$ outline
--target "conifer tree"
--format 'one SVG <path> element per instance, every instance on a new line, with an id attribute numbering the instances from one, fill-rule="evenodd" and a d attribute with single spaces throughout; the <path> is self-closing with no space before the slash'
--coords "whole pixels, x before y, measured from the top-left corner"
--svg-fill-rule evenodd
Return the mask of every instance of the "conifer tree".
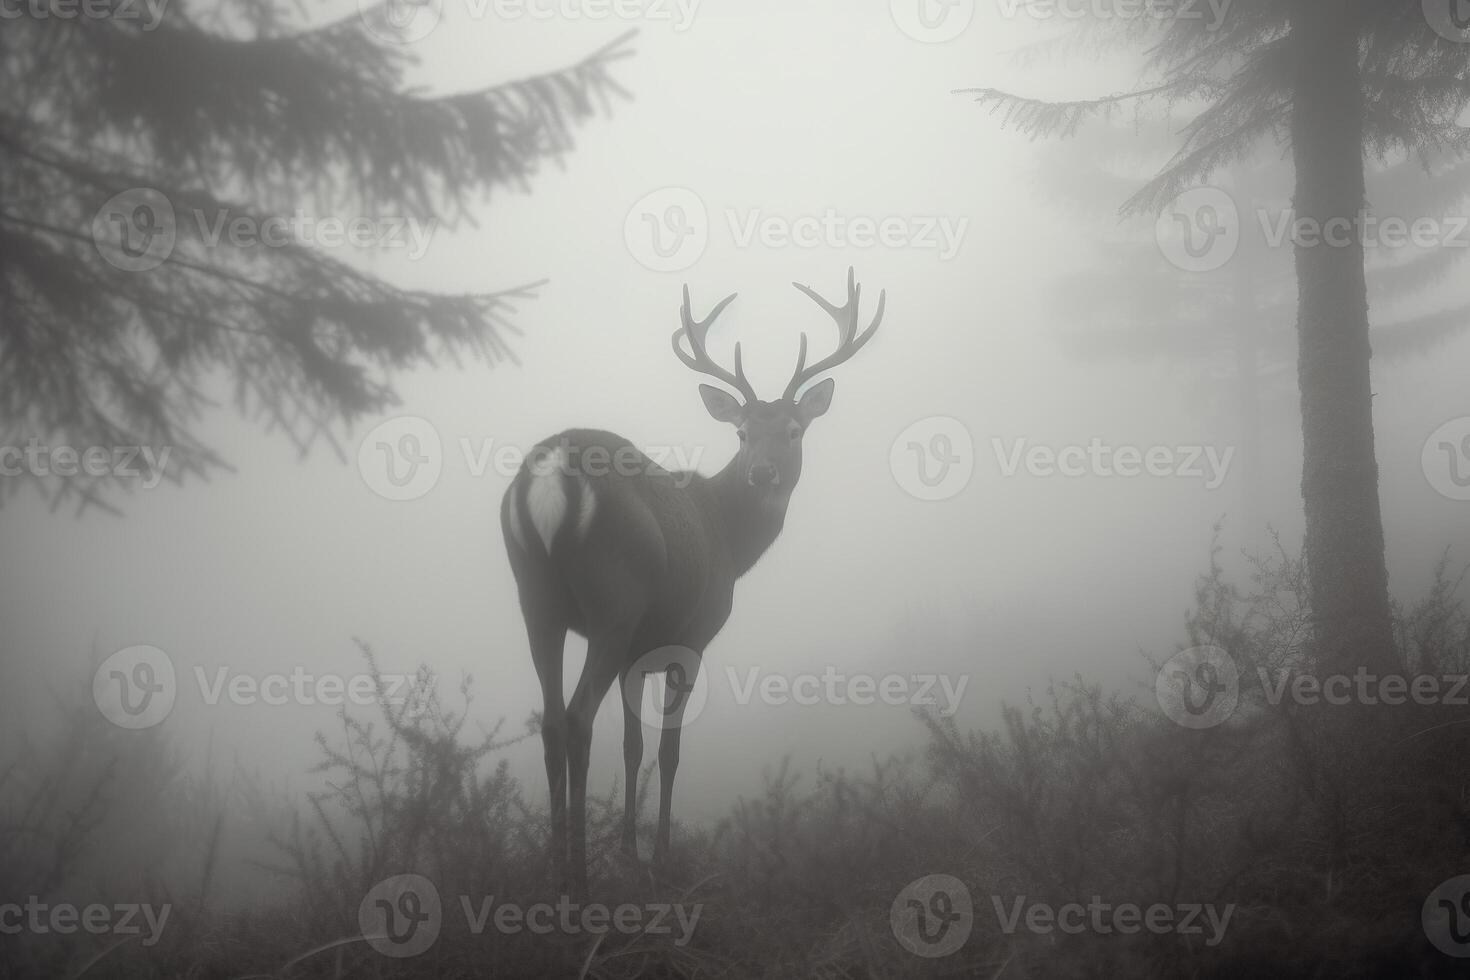
<path id="1" fill-rule="evenodd" d="M 1346 221 L 1350 239 L 1344 247 L 1296 246 L 1298 374 L 1304 446 L 1302 489 L 1306 520 L 1305 559 L 1309 573 L 1317 659 L 1333 671 L 1366 667 L 1382 675 L 1395 668 L 1372 414 L 1370 329 L 1361 216 L 1366 204 L 1365 165 L 1369 157 L 1391 162 L 1406 156 L 1449 170 L 1463 170 L 1470 132 L 1456 124 L 1470 96 L 1470 26 L 1457 23 L 1454 0 L 1440 6 L 1418 0 L 1233 0 L 1219 20 L 1195 12 L 1192 16 L 1113 18 L 1078 25 L 1098 51 L 1132 47 L 1145 52 L 1143 79 L 1135 90 L 1097 99 L 1058 102 L 1034 99 L 992 88 L 967 89 L 977 102 L 1032 137 L 1072 135 L 1086 118 L 1110 118 L 1127 109 L 1189 115 L 1179 149 L 1164 168 L 1123 206 L 1126 213 L 1161 211 L 1173 198 L 1270 145 L 1290 147 L 1295 173 L 1293 203 L 1296 219 L 1317 226 Z"/>
<path id="2" fill-rule="evenodd" d="M 475 91 L 436 94 L 411 88 L 407 80 L 418 59 L 385 30 L 387 8 L 371 8 L 325 25 L 303 25 L 297 7 L 252 0 L 225 0 L 202 14 L 196 5 L 166 4 L 156 23 L 138 15 L 148 5 L 112 0 L 89 2 L 90 16 L 55 16 L 56 0 L 36 0 L 0 30 L 0 446 L 37 438 L 75 446 L 168 446 L 168 479 L 205 475 L 228 463 L 198 435 L 198 421 L 218 391 L 305 451 L 346 423 L 394 404 L 393 374 L 445 358 L 510 359 L 511 313 L 532 287 L 447 295 L 402 288 L 282 232 L 281 219 L 297 212 L 362 218 L 388 229 L 396 222 L 447 224 L 466 219 L 495 188 L 526 188 L 543 164 L 569 152 L 574 130 L 624 96 L 609 67 L 628 51 L 622 38 L 566 68 Z M 48 479 L 0 479 L 0 497 L 33 481 L 53 500 L 106 506 L 121 481 L 109 476 Z M 238 221 L 258 231 L 251 237 L 211 233 Z"/>

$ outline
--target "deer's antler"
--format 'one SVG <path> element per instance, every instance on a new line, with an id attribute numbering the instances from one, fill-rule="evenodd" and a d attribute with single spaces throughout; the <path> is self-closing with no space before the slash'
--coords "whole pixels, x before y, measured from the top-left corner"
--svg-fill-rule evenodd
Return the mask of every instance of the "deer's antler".
<path id="1" fill-rule="evenodd" d="M 735 370 L 733 374 L 720 366 L 709 357 L 706 347 L 706 340 L 710 327 L 726 306 L 736 298 L 737 294 L 732 293 L 717 304 L 703 320 L 695 321 L 692 315 L 689 289 L 687 283 L 683 288 L 683 301 L 681 309 L 681 327 L 672 335 L 672 343 L 675 353 L 684 364 L 695 371 L 717 379 L 737 389 L 747 404 L 759 400 L 743 371 L 740 343 L 735 344 L 734 356 Z M 681 342 L 682 337 L 688 337 L 691 353 L 686 353 Z"/>
<path id="2" fill-rule="evenodd" d="M 807 337 L 804 331 L 801 336 L 798 360 L 795 371 L 783 394 L 784 399 L 793 400 L 802 385 L 828 370 L 848 360 L 869 341 L 882 321 L 886 300 L 886 290 L 881 290 L 875 317 L 869 326 L 859 335 L 858 326 L 861 286 L 855 283 L 854 269 L 849 267 L 847 279 L 847 302 L 840 307 L 823 298 L 807 285 L 793 282 L 795 286 L 825 310 L 835 321 L 839 330 L 839 342 L 837 348 L 831 355 L 806 368 Z"/>

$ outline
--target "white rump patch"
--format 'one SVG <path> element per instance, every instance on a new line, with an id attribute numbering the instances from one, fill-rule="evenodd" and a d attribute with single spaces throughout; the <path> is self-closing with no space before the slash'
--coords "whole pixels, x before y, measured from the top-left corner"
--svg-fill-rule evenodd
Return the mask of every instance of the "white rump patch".
<path id="1" fill-rule="evenodd" d="M 591 487 L 586 481 L 581 481 L 580 486 L 580 498 L 577 522 L 578 540 L 585 541 L 593 520 L 596 510 L 596 499 Z"/>
<path id="2" fill-rule="evenodd" d="M 531 462 L 528 467 L 533 475 L 526 494 L 526 503 L 530 518 L 549 554 L 552 542 L 566 515 L 568 503 L 562 476 L 565 460 L 563 450 L 559 448 Z"/>

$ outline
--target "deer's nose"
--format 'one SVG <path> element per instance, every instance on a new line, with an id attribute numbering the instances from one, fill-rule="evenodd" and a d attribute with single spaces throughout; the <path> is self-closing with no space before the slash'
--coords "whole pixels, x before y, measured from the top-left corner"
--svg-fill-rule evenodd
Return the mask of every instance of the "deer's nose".
<path id="1" fill-rule="evenodd" d="M 749 473 L 749 482 L 755 486 L 770 486 L 777 482 L 778 471 L 774 465 L 769 463 L 759 463 L 752 466 Z"/>

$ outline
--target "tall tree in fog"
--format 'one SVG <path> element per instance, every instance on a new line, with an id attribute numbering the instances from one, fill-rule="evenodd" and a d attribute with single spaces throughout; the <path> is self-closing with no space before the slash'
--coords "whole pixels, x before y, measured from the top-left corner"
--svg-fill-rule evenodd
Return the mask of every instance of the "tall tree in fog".
<path id="1" fill-rule="evenodd" d="M 1298 242 L 1295 248 L 1298 291 L 1297 336 L 1304 450 L 1305 557 L 1309 571 L 1317 658 L 1335 668 L 1392 669 L 1394 657 L 1372 420 L 1368 302 L 1362 223 L 1366 198 L 1365 157 L 1423 154 L 1461 164 L 1470 136 L 1455 123 L 1470 91 L 1470 31 L 1457 31 L 1452 0 L 1440 7 L 1417 0 L 1235 0 L 1218 23 L 1202 12 L 1163 21 L 1150 16 L 1111 19 L 1089 27 L 1113 43 L 1148 46 L 1148 82 L 1137 91 L 1099 100 L 1057 103 L 1029 99 L 993 89 L 971 90 L 981 104 L 998 110 L 1030 135 L 1071 135 L 1085 117 L 1111 115 L 1129 103 L 1195 110 L 1179 151 L 1165 168 L 1124 206 L 1127 211 L 1160 211 L 1180 193 L 1252 154 L 1263 141 L 1290 145 L 1295 168 L 1294 210 L 1298 221 L 1345 228 L 1347 244 L 1329 247 Z"/>
<path id="2" fill-rule="evenodd" d="M 149 19 L 155 5 L 98 0 L 85 16 L 7 16 L 0 46 L 0 445 L 23 447 L 30 438 L 82 447 L 169 447 L 168 478 L 205 474 L 226 463 L 194 431 L 210 392 L 225 382 L 236 408 L 282 432 L 304 451 L 338 425 L 393 404 L 392 374 L 445 357 L 506 358 L 509 315 L 526 288 L 447 295 L 402 289 L 308 244 L 296 215 L 337 218 L 350 243 L 402 247 L 436 226 L 461 220 L 493 187 L 524 187 L 543 162 L 568 152 L 573 130 L 623 93 L 609 75 L 610 62 L 625 52 L 618 42 L 563 70 L 462 94 L 435 94 L 408 87 L 407 74 L 417 63 L 385 6 L 311 28 L 257 0 L 233 0 L 203 13 L 171 3 L 156 24 Z M 112 474 L 52 481 L 22 467 L 55 500 L 101 503 Z M 0 499 L 22 480 L 0 478 Z"/>
<path id="3" fill-rule="evenodd" d="M 1266 149 L 1214 178 L 1240 207 L 1239 245 L 1223 268 L 1208 271 L 1182 270 L 1165 257 L 1153 220 L 1118 217 L 1117 210 L 1177 148 L 1175 120 L 1145 127 L 1093 123 L 1080 128 L 1073 140 L 1052 144 L 1042 158 L 1038 177 L 1049 200 L 1095 229 L 1088 241 L 1096 246 L 1086 269 L 1063 276 L 1053 294 L 1063 342 L 1079 356 L 1153 359 L 1207 366 L 1194 388 L 1209 399 L 1224 393 L 1231 405 L 1237 432 L 1241 514 L 1247 541 L 1264 532 L 1262 417 L 1297 422 L 1298 414 L 1284 399 L 1297 397 L 1295 340 L 1294 321 L 1297 293 L 1289 239 L 1277 237 L 1290 215 L 1291 166 L 1275 148 Z M 1424 291 L 1442 281 L 1470 252 L 1464 248 L 1417 248 L 1406 242 L 1369 251 L 1366 267 L 1370 306 L 1379 311 L 1369 332 L 1375 357 L 1391 360 L 1422 357 L 1470 327 L 1470 312 L 1463 289 L 1430 313 L 1418 308 Z M 1409 159 L 1368 171 L 1368 197 L 1376 213 L 1389 215 L 1449 213 L 1470 201 L 1470 165 L 1448 169 L 1441 179 L 1427 181 L 1421 160 Z M 1392 313 L 1407 302 L 1413 311 Z M 1220 380 L 1228 381 L 1229 392 L 1220 392 Z"/>

